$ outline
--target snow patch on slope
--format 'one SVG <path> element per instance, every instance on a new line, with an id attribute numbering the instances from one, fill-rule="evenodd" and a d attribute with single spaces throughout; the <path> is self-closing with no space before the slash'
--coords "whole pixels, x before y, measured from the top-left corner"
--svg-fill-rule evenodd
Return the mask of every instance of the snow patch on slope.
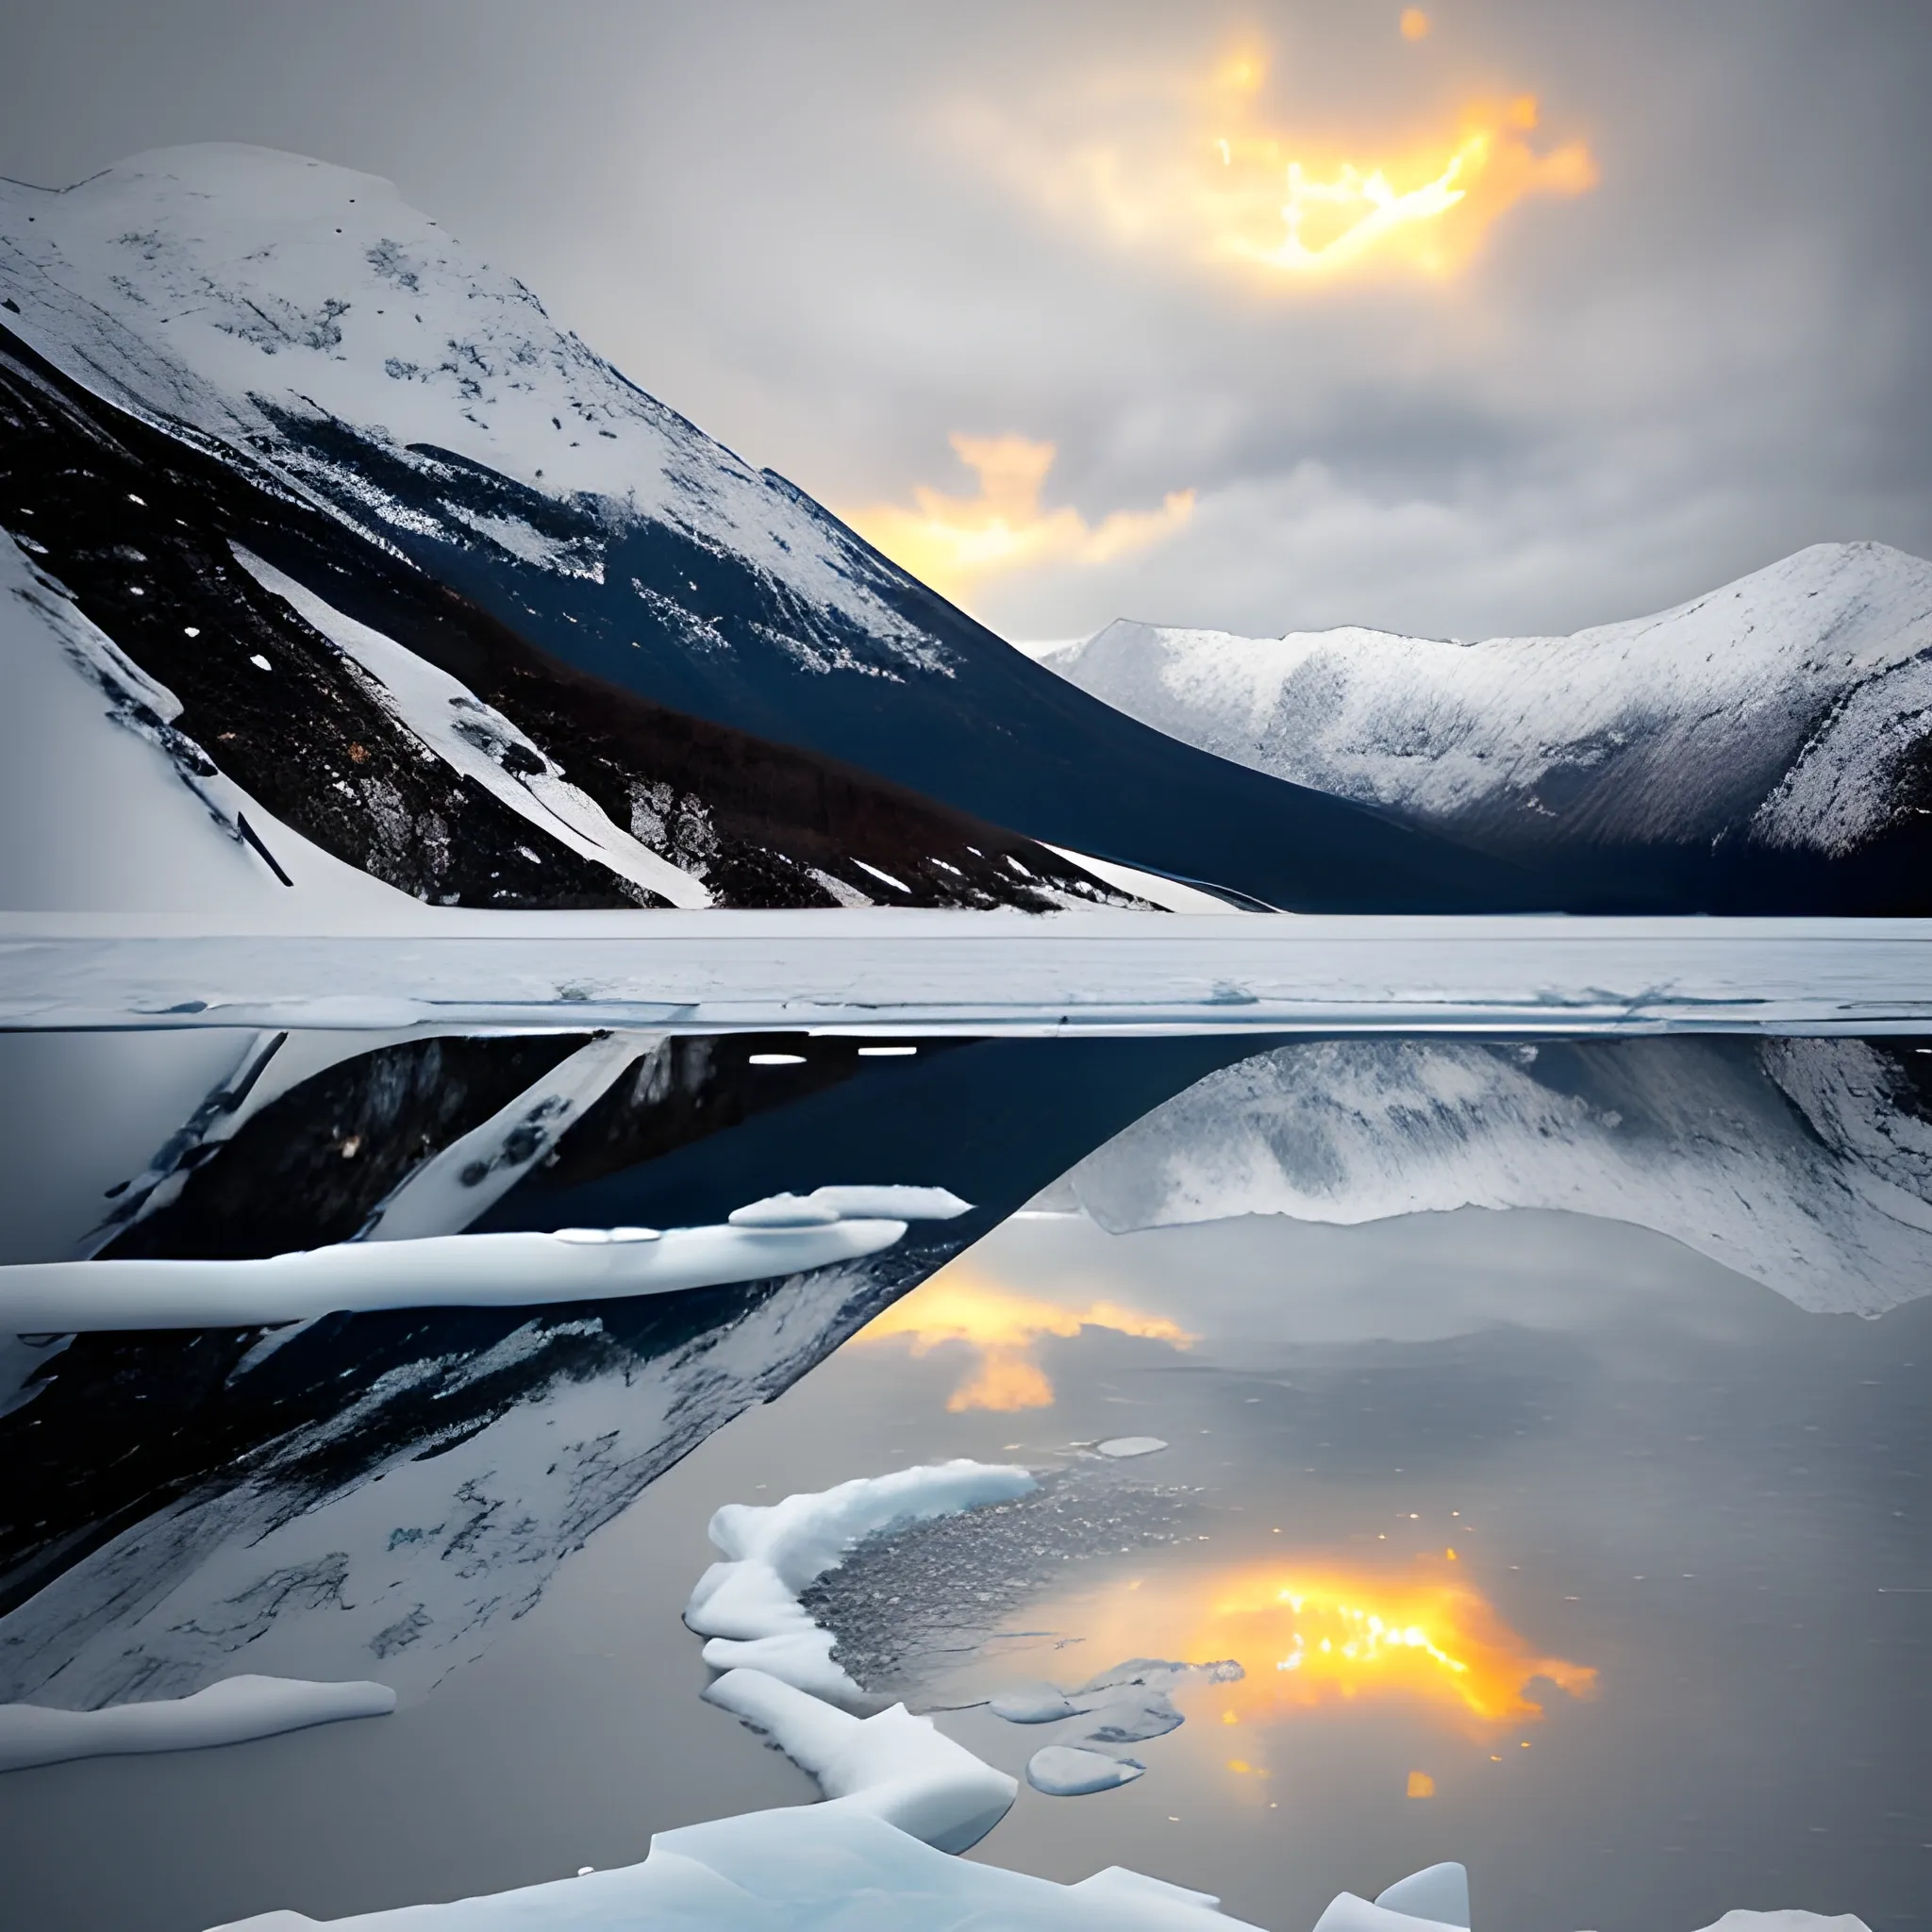
<path id="1" fill-rule="evenodd" d="M 683 910 L 709 908 L 713 896 L 697 877 L 669 863 L 615 824 L 508 720 L 451 675 L 377 631 L 346 615 L 238 544 L 234 556 L 261 586 L 285 601 L 363 675 L 358 681 L 394 720 L 454 769 L 468 776 L 546 836 Z"/>

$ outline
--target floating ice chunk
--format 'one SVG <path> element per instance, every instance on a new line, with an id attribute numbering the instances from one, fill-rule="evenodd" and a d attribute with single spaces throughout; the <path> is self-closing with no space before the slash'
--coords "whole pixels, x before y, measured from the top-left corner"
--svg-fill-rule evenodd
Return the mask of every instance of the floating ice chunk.
<path id="1" fill-rule="evenodd" d="M 912 1715 L 901 1705 L 861 1720 L 755 1669 L 726 1672 L 703 1695 L 770 1736 L 785 1754 L 816 1779 L 827 1798 L 872 1813 L 938 1849 L 958 1853 L 975 1843 L 1007 1813 L 1017 1792 L 1017 1782 L 937 1730 L 928 1717 Z"/>
<path id="2" fill-rule="evenodd" d="M 1042 1682 L 1015 1687 L 991 1698 L 989 1707 L 993 1713 L 1010 1723 L 1028 1724 L 1053 1722 L 1076 1714 L 1078 1707 L 1057 1687 Z"/>
<path id="3" fill-rule="evenodd" d="M 389 1714 L 397 1705 L 393 1689 L 367 1680 L 329 1683 L 245 1674 L 221 1680 L 189 1696 L 80 1711 L 25 1704 L 0 1705 L 0 1772 L 94 1757 L 208 1748 L 343 1720 Z"/>
<path id="4" fill-rule="evenodd" d="M 0 1333 L 270 1325 L 333 1312 L 425 1307 L 516 1307 L 639 1296 L 786 1275 L 877 1252 L 900 1241 L 908 1224 L 900 1220 L 853 1219 L 774 1227 L 717 1225 L 668 1230 L 600 1229 L 443 1236 L 387 1242 L 352 1242 L 266 1257 L 236 1260 L 139 1259 L 36 1263 L 0 1267 Z"/>
<path id="5" fill-rule="evenodd" d="M 1797 1909 L 1763 1911 L 1734 1909 L 1703 1932 L 1871 1932 L 1863 1921 L 1852 1914 L 1826 1916 Z"/>
<path id="6" fill-rule="evenodd" d="M 1167 1734 L 1185 1722 L 1165 1690 L 1146 1690 L 1100 1705 L 1088 1712 L 1089 1724 L 1082 1736 L 1087 1742 L 1108 1746 L 1142 1741 Z"/>
<path id="7" fill-rule="evenodd" d="M 1028 1781 L 1036 1790 L 1052 1796 L 1088 1795 L 1115 1788 L 1141 1776 L 1146 1768 L 1136 1759 L 1112 1757 L 1100 1752 L 1064 1745 L 1050 1745 L 1034 1753 L 1025 1769 Z"/>
<path id="8" fill-rule="evenodd" d="M 885 1217 L 908 1221 L 950 1220 L 971 1211 L 973 1205 L 942 1187 L 840 1185 L 817 1188 L 808 1198 L 833 1208 L 841 1216 Z M 897 1048 L 862 1049 L 858 1051 L 897 1052 Z"/>
<path id="9" fill-rule="evenodd" d="M 1450 1861 L 1432 1865 L 1404 1878 L 1376 1895 L 1375 1904 L 1387 1909 L 1467 1929 L 1472 1924 L 1467 1870 L 1461 1863 Z"/>
<path id="10" fill-rule="evenodd" d="M 840 1563 L 857 1541 L 873 1533 L 1021 1496 L 1037 1486 L 1024 1469 L 958 1460 L 847 1482 L 826 1491 L 798 1493 L 770 1507 L 727 1505 L 713 1514 L 709 1539 L 724 1557 L 701 1576 L 684 1613 L 687 1626 L 708 1639 L 704 1659 L 719 1670 L 751 1667 L 822 1696 L 846 1702 L 861 1695 L 858 1686 L 832 1659 L 833 1635 L 814 1624 L 797 1598 L 799 1591 Z M 876 1223 L 836 1224 L 835 1228 Z"/>
<path id="11" fill-rule="evenodd" d="M 784 1193 L 749 1204 L 732 1211 L 728 1217 L 731 1225 L 762 1228 L 788 1228 L 832 1224 L 841 1218 L 837 1209 L 828 1205 L 791 1194 Z"/>
<path id="12" fill-rule="evenodd" d="M 1096 1444 L 1098 1453 L 1116 1458 L 1130 1458 L 1164 1450 L 1170 1446 L 1166 1441 L 1154 1436 L 1128 1436 L 1106 1440 Z"/>

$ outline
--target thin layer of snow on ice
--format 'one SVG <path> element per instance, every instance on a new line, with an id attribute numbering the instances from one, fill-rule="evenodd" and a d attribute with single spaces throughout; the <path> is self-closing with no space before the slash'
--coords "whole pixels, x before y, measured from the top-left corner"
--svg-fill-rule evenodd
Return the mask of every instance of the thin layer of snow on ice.
<path id="1" fill-rule="evenodd" d="M 25 1703 L 0 1704 L 0 1773 L 87 1757 L 200 1749 L 258 1739 L 320 1724 L 391 1713 L 398 1703 L 394 1690 L 373 1681 L 318 1682 L 244 1674 L 223 1679 L 187 1697 L 122 1704 L 95 1709 L 72 1709 Z"/>
<path id="2" fill-rule="evenodd" d="M 253 1259 L 93 1259 L 0 1266 L 0 1332 L 22 1333 L 266 1325 L 334 1312 L 431 1307 L 517 1307 L 630 1297 L 768 1279 L 871 1255 L 898 1242 L 908 1229 L 905 1220 L 829 1217 L 822 1223 L 774 1227 L 714 1225 L 666 1230 L 626 1227 L 440 1236 L 387 1242 L 355 1241 Z"/>
<path id="3" fill-rule="evenodd" d="M 1347 1040 L 1290 1044 L 1216 1072 L 1148 1113 L 1077 1164 L 1055 1191 L 1114 1233 L 1263 1213 L 1341 1224 L 1465 1207 L 1554 1208 L 1634 1223 L 1668 1235 L 1814 1311 L 1876 1314 L 1932 1288 L 1932 1124 L 1892 1094 L 1893 1079 L 1874 1045 L 1852 1040 L 1783 1040 L 1757 1043 L 1680 1039 L 1535 1046 L 1447 1040 Z"/>
<path id="4" fill-rule="evenodd" d="M 1117 1459 L 1129 1459 L 1164 1450 L 1170 1446 L 1163 1439 L 1151 1436 L 1129 1436 L 1110 1439 L 1099 1442 L 1094 1446 L 1099 1454 Z"/>
<path id="5" fill-rule="evenodd" d="M 453 676 L 391 639 L 346 615 L 241 545 L 233 546 L 238 562 L 265 589 L 280 598 L 341 652 L 372 699 L 408 734 L 548 838 L 676 907 L 691 910 L 711 906 L 714 897 L 699 878 L 668 862 L 617 824 L 514 724 Z"/>
<path id="6" fill-rule="evenodd" d="M 1146 1767 L 1138 1760 L 1074 1746 L 1052 1745 L 1037 1750 L 1027 1761 L 1026 1775 L 1030 1786 L 1051 1797 L 1091 1795 L 1124 1785 L 1142 1775 Z"/>
<path id="7" fill-rule="evenodd" d="M 861 1719 L 759 1670 L 741 1667 L 727 1672 L 705 1689 L 705 1697 L 771 1738 L 774 1743 L 818 1782 L 827 1801 L 865 1810 L 944 1852 L 961 1852 L 978 1841 L 1011 1808 L 1018 1783 L 936 1729 L 930 1718 L 912 1714 L 901 1704 Z"/>
<path id="8" fill-rule="evenodd" d="M 837 1702 L 856 1702 L 863 1690 L 833 1658 L 834 1635 L 814 1623 L 799 1600 L 799 1591 L 838 1564 L 865 1537 L 932 1518 L 1010 1500 L 1036 1489 L 1036 1479 L 1022 1467 L 982 1464 L 964 1458 L 848 1481 L 825 1491 L 796 1493 L 773 1506 L 725 1505 L 712 1516 L 708 1536 L 724 1560 L 709 1566 L 693 1591 L 684 1614 L 687 1626 L 708 1639 L 703 1654 L 707 1663 L 719 1670 L 754 1668 L 805 1691 Z"/>
<path id="9" fill-rule="evenodd" d="M 113 401 L 175 419 L 261 461 L 289 454 L 269 409 L 300 417 L 331 416 L 398 449 L 427 444 L 555 496 L 607 498 L 616 514 L 657 518 L 747 562 L 811 606 L 836 610 L 908 660 L 944 670 L 939 646 L 875 594 L 884 568 L 847 531 L 781 481 L 754 469 L 629 382 L 576 338 L 557 328 L 531 291 L 461 245 L 379 178 L 266 148 L 214 142 L 141 154 L 58 192 L 0 181 L 0 284 L 19 308 L 8 325 L 70 375 Z M 574 575 L 592 575 L 597 559 L 548 546 L 534 530 L 472 525 L 520 559 Z M 410 514 L 365 490 L 374 522 Z"/>
<path id="10" fill-rule="evenodd" d="M 1877 543 L 1818 544 L 1668 612 L 1561 636 L 1463 643 L 1348 627 L 1264 639 L 1120 621 L 1081 643 L 1040 654 L 1049 668 L 1141 722 L 1224 758 L 1316 789 L 1434 818 L 1456 818 L 1507 804 L 1521 835 L 1534 837 L 1533 818 L 1564 821 L 1593 841 L 1699 840 L 1744 824 L 1767 842 L 1841 854 L 1883 826 L 1896 810 L 1893 784 L 1932 708 L 1932 563 Z M 1538 788 L 1560 776 L 1561 794 L 1541 800 Z"/>
<path id="11" fill-rule="evenodd" d="M 291 1027 L 527 1026 L 537 1006 L 572 1026 L 675 1024 L 680 1032 L 775 1031 L 968 1035 L 1166 1032 L 1471 1034 L 1522 1038 L 1643 1032 L 1878 1034 L 1932 1031 L 1932 920 L 1775 918 L 1177 917 L 1097 908 L 1052 914 L 926 908 L 533 912 L 426 906 L 355 874 L 398 909 L 395 916 L 304 917 L 298 892 L 242 911 L 0 913 L 0 1025 L 67 1027 L 113 1024 Z M 379 942 L 384 934 L 408 934 L 408 947 Z"/>

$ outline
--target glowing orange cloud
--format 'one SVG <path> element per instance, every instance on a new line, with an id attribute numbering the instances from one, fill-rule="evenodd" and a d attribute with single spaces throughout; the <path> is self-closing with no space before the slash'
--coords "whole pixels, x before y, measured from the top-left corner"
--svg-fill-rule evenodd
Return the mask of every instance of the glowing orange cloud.
<path id="1" fill-rule="evenodd" d="M 1093 1606 L 1103 1629 L 1081 1629 L 1093 1647 L 1204 1659 L 1234 1657 L 1245 1666 L 1244 1679 L 1215 1688 L 1223 1723 L 1236 1724 L 1320 1706 L 1360 1699 L 1399 1699 L 1433 1707 L 1461 1730 L 1481 1733 L 1533 1724 L 1543 1715 L 1530 1689 L 1545 1679 L 1574 1697 L 1591 1697 L 1597 1688 L 1594 1669 L 1541 1654 L 1501 1619 L 1482 1592 L 1457 1576 L 1394 1573 L 1308 1557 L 1131 1588 Z"/>
<path id="2" fill-rule="evenodd" d="M 1412 41 L 1423 39 L 1430 32 L 1431 23 L 1428 16 L 1422 8 L 1411 7 L 1404 9 L 1399 18 L 1399 30 L 1404 38 Z"/>
<path id="3" fill-rule="evenodd" d="M 1170 1321 L 1100 1301 L 1077 1309 L 1013 1293 L 958 1269 L 947 1269 L 886 1310 L 853 1339 L 859 1345 L 909 1337 L 915 1357 L 948 1342 L 964 1342 L 977 1353 L 976 1368 L 950 1395 L 947 1409 L 1008 1411 L 1052 1405 L 1053 1385 L 1036 1357 L 1037 1345 L 1046 1337 L 1074 1337 L 1084 1327 L 1096 1327 L 1186 1347 L 1194 1340 Z"/>
<path id="4" fill-rule="evenodd" d="M 1313 126 L 1289 130 L 1271 125 L 1262 101 L 1266 66 L 1258 54 L 1243 51 L 1197 82 L 1118 75 L 1057 103 L 1034 124 L 976 108 L 955 115 L 955 132 L 988 166 L 1041 207 L 1133 248 L 1154 248 L 1194 264 L 1238 264 L 1282 286 L 1313 284 L 1381 266 L 1444 275 L 1467 261 L 1499 215 L 1530 194 L 1575 196 L 1597 184 L 1598 168 L 1586 143 L 1535 144 L 1541 111 L 1534 96 L 1472 102 L 1424 134 L 1341 135 Z M 1413 41 L 1429 31 L 1426 16 L 1411 8 L 1400 18 L 1403 34 Z"/>
<path id="5" fill-rule="evenodd" d="M 885 504 L 848 513 L 847 521 L 872 543 L 934 589 L 958 601 L 985 576 L 1049 563 L 1096 564 L 1160 540 L 1188 522 L 1195 501 L 1192 491 L 1169 493 L 1158 510 L 1114 512 L 1093 526 L 1072 506 L 1044 510 L 1040 500 L 1057 446 L 1014 436 L 983 439 L 956 434 L 949 440 L 956 454 L 979 477 L 978 494 L 969 498 L 949 496 L 923 485 L 913 489 L 914 508 Z"/>

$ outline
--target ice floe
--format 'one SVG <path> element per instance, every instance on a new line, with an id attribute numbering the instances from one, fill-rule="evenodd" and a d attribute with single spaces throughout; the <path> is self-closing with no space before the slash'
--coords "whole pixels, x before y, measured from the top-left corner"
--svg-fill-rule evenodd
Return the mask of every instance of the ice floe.
<path id="1" fill-rule="evenodd" d="M 1035 1752 L 1026 1765 L 1027 1781 L 1041 1793 L 1056 1796 L 1088 1795 L 1113 1789 L 1141 1776 L 1146 1767 L 1139 1761 L 1076 1746 L 1051 1745 Z"/>
<path id="2" fill-rule="evenodd" d="M 765 1734 L 819 1783 L 827 1800 L 869 1811 L 942 1851 L 960 1852 L 979 1840 L 1005 1815 L 1016 1796 L 1017 1783 L 937 1730 L 929 1717 L 915 1715 L 899 1704 L 867 1718 L 857 1717 L 759 1670 L 734 1668 L 707 1687 L 705 1697 Z"/>
<path id="3" fill-rule="evenodd" d="M 333 1722 L 388 1714 L 397 1706 L 395 1690 L 373 1681 L 316 1682 L 244 1674 L 219 1681 L 189 1696 L 77 1710 L 24 1703 L 0 1705 L 0 1773 L 94 1757 L 199 1749 L 252 1740 Z"/>
<path id="4" fill-rule="evenodd" d="M 687 1625 L 705 1638 L 704 1660 L 720 1670 L 753 1667 L 812 1694 L 849 1703 L 864 1691 L 833 1658 L 834 1636 L 815 1623 L 799 1601 L 799 1591 L 840 1562 L 859 1540 L 881 1531 L 1022 1496 L 1038 1485 L 1025 1469 L 959 1460 L 848 1481 L 824 1492 L 797 1493 L 772 1507 L 726 1505 L 713 1515 L 708 1535 L 724 1560 L 713 1564 L 699 1581 L 684 1612 Z"/>
<path id="5" fill-rule="evenodd" d="M 58 1333 L 101 1330 L 270 1325 L 333 1312 L 427 1307 L 517 1307 L 637 1296 L 774 1278 L 877 1253 L 902 1239 L 909 1218 L 951 1218 L 966 1206 L 942 1189 L 831 1189 L 832 1199 L 895 1203 L 901 1215 L 844 1214 L 831 1202 L 780 1195 L 736 1211 L 727 1224 L 660 1230 L 639 1227 L 584 1228 L 346 1242 L 264 1257 L 228 1260 L 146 1258 L 25 1263 L 0 1268 L 0 1333 Z"/>

